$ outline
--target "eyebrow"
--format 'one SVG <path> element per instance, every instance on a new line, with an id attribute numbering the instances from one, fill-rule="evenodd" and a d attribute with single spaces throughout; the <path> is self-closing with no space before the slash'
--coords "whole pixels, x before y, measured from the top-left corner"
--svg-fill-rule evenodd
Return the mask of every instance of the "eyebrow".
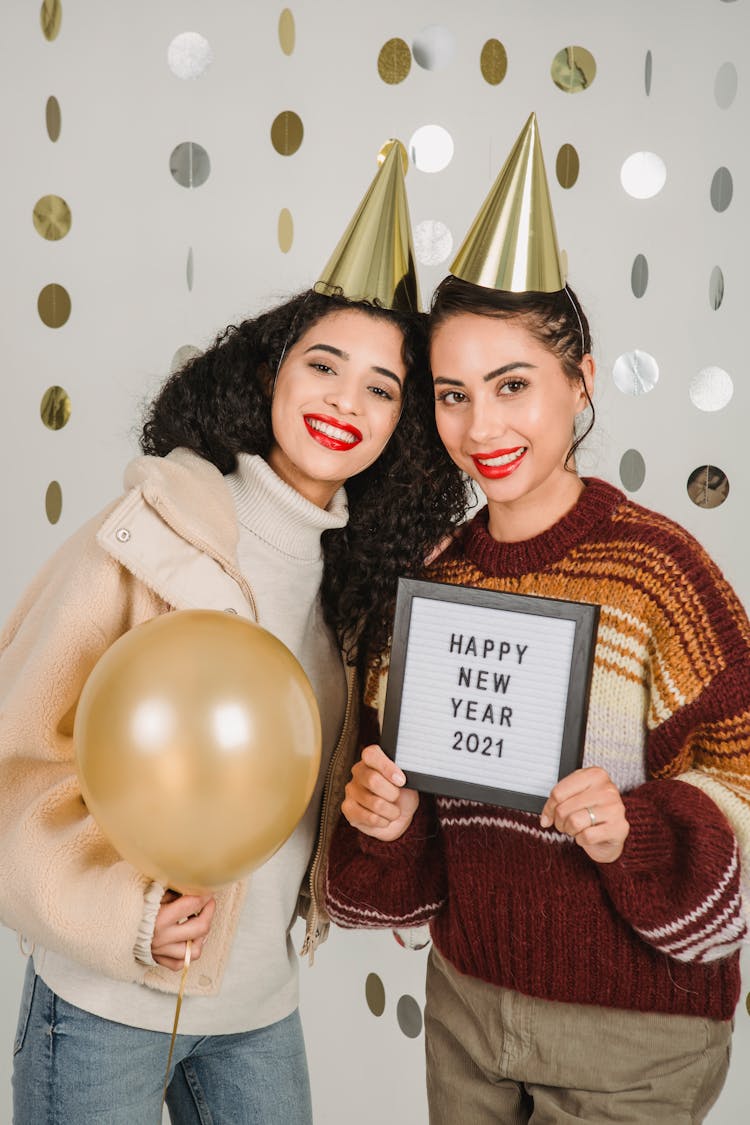
<path id="1" fill-rule="evenodd" d="M 488 382 L 509 372 L 514 370 L 525 369 L 532 369 L 536 366 L 527 362 L 515 361 L 496 369 L 483 376 L 483 381 Z M 454 386 L 464 386 L 462 380 L 451 379 L 440 376 L 434 378 L 434 384 L 442 384 Z"/>
<path id="2" fill-rule="evenodd" d="M 346 361 L 350 360 L 350 354 L 334 346 L 325 344 L 315 344 L 305 350 L 303 354 L 307 354 L 312 351 L 323 351 L 334 355 Z M 383 367 L 373 365 L 370 369 L 392 380 L 402 389 L 402 381 L 397 375 L 388 369 Z"/>

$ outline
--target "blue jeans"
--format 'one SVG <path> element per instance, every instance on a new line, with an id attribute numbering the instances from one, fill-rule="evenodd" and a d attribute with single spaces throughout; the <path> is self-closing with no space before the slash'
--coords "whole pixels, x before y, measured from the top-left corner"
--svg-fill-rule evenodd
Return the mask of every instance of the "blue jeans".
<path id="1" fill-rule="evenodd" d="M 171 1035 L 153 1032 L 106 1020 L 68 1004 L 49 989 L 35 972 L 30 958 L 25 980 L 14 1048 L 13 1097 L 15 1125 L 159 1125 L 162 1091 Z M 173 1125 L 311 1125 L 312 1115 L 307 1063 L 298 1011 L 273 1025 L 247 1033 L 207 1036 L 177 1035 L 166 1102 Z"/>

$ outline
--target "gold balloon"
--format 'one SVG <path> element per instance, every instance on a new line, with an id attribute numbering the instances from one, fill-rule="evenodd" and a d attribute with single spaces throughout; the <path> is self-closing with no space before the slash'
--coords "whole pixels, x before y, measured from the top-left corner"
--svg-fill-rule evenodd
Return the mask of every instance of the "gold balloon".
<path id="1" fill-rule="evenodd" d="M 74 737 L 82 794 L 90 812 L 118 852 L 145 875 L 184 893 L 201 892 L 235 880 L 267 861 L 295 829 L 312 796 L 320 766 L 321 729 L 316 700 L 307 677 L 292 653 L 275 636 L 249 621 L 218 611 L 194 610 L 169 613 L 134 628 L 116 641 L 99 660 L 83 688 L 75 718 Z"/>

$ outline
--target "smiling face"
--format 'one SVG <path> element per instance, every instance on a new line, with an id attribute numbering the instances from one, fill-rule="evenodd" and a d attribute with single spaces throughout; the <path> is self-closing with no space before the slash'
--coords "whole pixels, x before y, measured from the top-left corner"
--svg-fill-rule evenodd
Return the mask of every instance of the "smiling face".
<path id="1" fill-rule="evenodd" d="M 564 467 L 573 438 L 576 416 L 588 405 L 582 381 L 566 375 L 557 357 L 535 339 L 524 326 L 522 318 L 508 319 L 460 312 L 442 321 L 434 330 L 431 343 L 431 359 L 436 399 L 436 422 L 442 440 L 454 462 L 477 482 L 487 498 L 490 513 L 489 530 L 496 539 L 516 541 L 534 536 L 553 524 L 573 506 L 583 486 L 577 475 Z M 591 394 L 595 364 L 589 354 L 581 362 L 581 370 Z"/>
<path id="2" fill-rule="evenodd" d="M 406 371 L 402 354 L 403 336 L 396 324 L 353 308 L 331 312 L 305 331 L 286 353 L 274 384 L 272 407 L 273 444 L 267 460 L 277 475 L 314 503 L 325 508 L 338 488 L 349 478 L 361 472 L 378 458 L 395 428 L 400 415 Z"/>

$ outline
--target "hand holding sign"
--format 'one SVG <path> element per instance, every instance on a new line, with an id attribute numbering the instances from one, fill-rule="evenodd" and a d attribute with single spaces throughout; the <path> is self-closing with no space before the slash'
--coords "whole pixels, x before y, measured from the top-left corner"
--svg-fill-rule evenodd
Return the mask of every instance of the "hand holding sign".
<path id="1" fill-rule="evenodd" d="M 361 758 L 352 769 L 352 780 L 346 785 L 346 795 L 341 811 L 352 826 L 367 835 L 383 841 L 393 841 L 401 837 L 410 825 L 419 803 L 419 795 L 415 790 L 404 788 L 406 779 L 403 773 L 378 745 L 370 745 L 363 750 Z"/>
<path id="2" fill-rule="evenodd" d="M 613 862 L 621 856 L 629 830 L 625 807 L 619 791 L 606 771 L 599 767 L 587 767 L 571 773 L 556 784 L 542 810 L 540 821 L 542 828 L 554 826 L 560 831 L 572 836 L 592 860 L 601 863 Z"/>

